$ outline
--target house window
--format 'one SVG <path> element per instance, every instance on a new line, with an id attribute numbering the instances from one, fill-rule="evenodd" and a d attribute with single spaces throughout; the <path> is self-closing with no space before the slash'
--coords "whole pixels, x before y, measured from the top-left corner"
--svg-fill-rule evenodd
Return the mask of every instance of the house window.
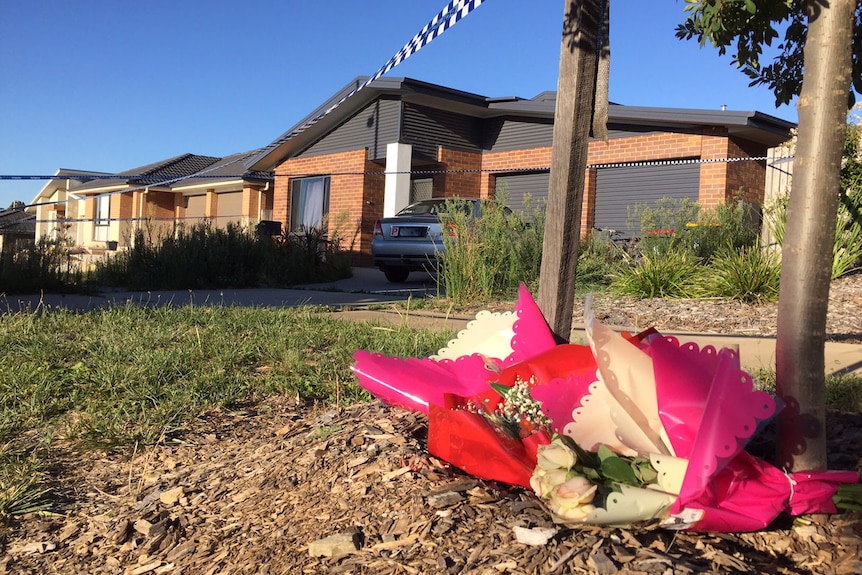
<path id="1" fill-rule="evenodd" d="M 48 219 L 50 223 L 50 237 L 53 239 L 59 239 L 63 237 L 66 227 L 63 220 L 65 220 L 65 209 L 58 208 L 54 211 L 48 212 Z"/>
<path id="2" fill-rule="evenodd" d="M 329 212 L 329 193 L 330 177 L 313 177 L 293 180 L 291 184 L 290 211 L 290 231 L 298 232 L 316 229 L 321 231 L 324 227 L 324 216 Z"/>
<path id="3" fill-rule="evenodd" d="M 414 203 L 420 201 L 433 198 L 433 179 L 428 178 L 426 179 L 415 179 L 411 181 L 410 203 Z"/>
<path id="4" fill-rule="evenodd" d="M 107 241 L 110 222 L 110 195 L 96 196 L 95 217 L 94 240 L 99 241 Z"/>

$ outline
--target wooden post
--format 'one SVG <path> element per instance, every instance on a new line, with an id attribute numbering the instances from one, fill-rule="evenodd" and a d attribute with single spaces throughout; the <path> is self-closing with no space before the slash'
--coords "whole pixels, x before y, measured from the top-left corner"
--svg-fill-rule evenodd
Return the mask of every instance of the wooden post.
<path id="1" fill-rule="evenodd" d="M 597 43 L 601 0 L 568 0 L 565 9 L 553 136 L 552 159 L 541 269 L 537 302 L 557 340 L 561 342 L 569 341 L 571 332 L 578 250 L 590 129 L 595 93 L 597 66 Z"/>

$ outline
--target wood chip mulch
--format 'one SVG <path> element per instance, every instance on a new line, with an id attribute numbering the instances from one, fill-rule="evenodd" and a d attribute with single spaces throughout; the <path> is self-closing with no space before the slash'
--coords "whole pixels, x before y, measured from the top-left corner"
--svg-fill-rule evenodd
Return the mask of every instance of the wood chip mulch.
<path id="1" fill-rule="evenodd" d="M 563 528 L 554 525 L 540 502 L 528 491 L 470 477 L 429 455 L 425 449 L 426 417 L 373 402 L 342 409 L 305 405 L 281 396 L 205 417 L 188 435 L 129 456 L 70 452 L 55 470 L 56 516 L 23 518 L 3 537 L 0 574 L 84 573 L 285 574 L 388 574 L 465 573 L 486 575 L 548 573 L 651 574 L 728 573 L 845 574 L 862 572 L 862 516 L 851 514 L 807 517 L 800 523 L 783 517 L 767 530 L 750 534 L 708 535 L 671 532 L 659 529 Z M 860 415 L 831 414 L 830 448 L 862 466 Z M 518 543 L 515 530 L 556 529 L 544 546 Z"/>

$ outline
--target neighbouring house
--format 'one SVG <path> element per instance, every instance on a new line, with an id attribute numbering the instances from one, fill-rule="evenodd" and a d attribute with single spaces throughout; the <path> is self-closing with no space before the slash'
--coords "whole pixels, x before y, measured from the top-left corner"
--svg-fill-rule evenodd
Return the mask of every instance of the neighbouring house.
<path id="1" fill-rule="evenodd" d="M 35 237 L 36 219 L 34 215 L 26 212 L 24 202 L 15 202 L 8 209 L 0 210 L 0 253 L 12 252 L 29 245 L 33 245 Z"/>
<path id="2" fill-rule="evenodd" d="M 381 78 L 352 94 L 365 78 L 357 78 L 250 160 L 248 169 L 275 173 L 272 217 L 291 231 L 321 226 L 337 231 L 358 264 L 369 265 L 374 223 L 378 218 L 393 214 L 409 202 L 428 197 L 492 197 L 504 193 L 509 208 L 522 209 L 526 198 L 547 198 L 556 92 L 544 92 L 529 100 L 515 97 L 491 98 L 407 78 Z M 610 105 L 608 142 L 590 140 L 581 230 L 597 227 L 629 231 L 628 206 L 653 203 L 662 197 L 689 198 L 707 207 L 719 204 L 741 192 L 754 203 L 763 202 L 767 150 L 788 139 L 792 123 L 759 112 L 641 107 Z"/>
<path id="3" fill-rule="evenodd" d="M 173 233 L 179 224 L 191 225 L 206 221 L 215 227 L 223 228 L 230 224 L 254 227 L 262 220 L 272 219 L 272 174 L 248 169 L 247 162 L 256 155 L 255 151 L 231 155 L 223 158 L 186 154 L 118 173 L 92 172 L 62 169 L 46 184 L 33 201 L 30 210 L 36 212 L 36 236 L 66 237 L 84 253 L 97 256 L 109 251 L 129 246 L 139 229 L 154 239 Z"/>

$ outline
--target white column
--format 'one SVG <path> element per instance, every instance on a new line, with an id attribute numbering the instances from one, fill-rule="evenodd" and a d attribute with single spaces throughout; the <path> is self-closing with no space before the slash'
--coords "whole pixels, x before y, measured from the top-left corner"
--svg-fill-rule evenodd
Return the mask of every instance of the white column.
<path id="1" fill-rule="evenodd" d="M 383 217 L 390 217 L 409 204 L 410 198 L 410 177 L 412 150 L 412 145 L 397 143 L 388 143 L 387 150 L 384 204 Z"/>

